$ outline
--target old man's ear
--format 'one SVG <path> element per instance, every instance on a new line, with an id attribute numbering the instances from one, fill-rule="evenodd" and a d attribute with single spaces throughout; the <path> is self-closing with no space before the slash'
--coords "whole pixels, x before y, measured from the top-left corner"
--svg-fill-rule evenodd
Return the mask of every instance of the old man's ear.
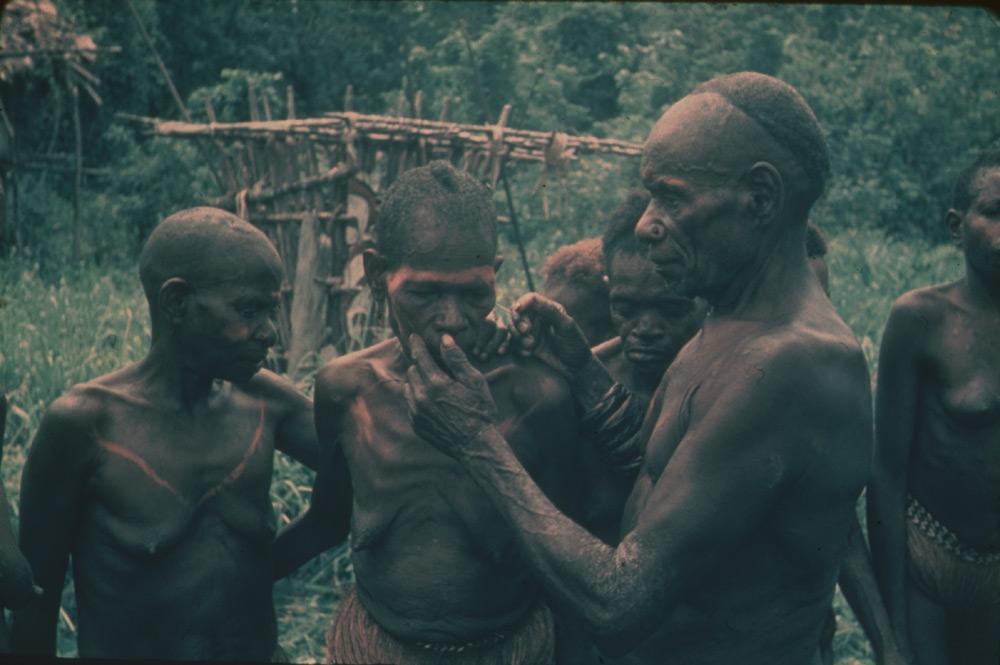
<path id="1" fill-rule="evenodd" d="M 747 199 L 749 211 L 753 218 L 763 223 L 767 223 L 777 218 L 784 209 L 786 192 L 784 180 L 776 168 L 768 162 L 761 161 L 754 164 L 748 171 L 744 179 L 747 189 Z"/>

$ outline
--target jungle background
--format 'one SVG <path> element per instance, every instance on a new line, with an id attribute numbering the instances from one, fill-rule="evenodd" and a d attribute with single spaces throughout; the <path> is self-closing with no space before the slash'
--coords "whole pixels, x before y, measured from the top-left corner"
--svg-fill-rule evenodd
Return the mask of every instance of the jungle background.
<path id="1" fill-rule="evenodd" d="M 777 76 L 798 87 L 826 129 L 833 161 L 833 179 L 811 218 L 828 236 L 833 301 L 861 340 L 874 373 L 882 328 L 892 300 L 907 289 L 960 276 L 962 258 L 947 242 L 943 222 L 956 172 L 979 150 L 1000 144 L 1000 25 L 995 14 L 973 7 L 707 5 L 413 2 L 404 4 L 239 0 L 134 0 L 134 7 L 195 121 L 207 121 L 204 100 L 211 99 L 220 121 L 246 120 L 249 81 L 282 118 L 286 85 L 294 88 L 299 118 L 341 109 L 350 84 L 355 111 L 391 114 L 410 107 L 421 90 L 425 117 L 436 118 L 446 97 L 454 120 L 494 123 L 504 104 L 512 104 L 508 126 L 641 141 L 663 108 L 715 74 L 751 69 Z M 219 193 L 193 144 L 146 135 L 123 114 L 178 119 L 178 110 L 125 0 L 17 0 L 6 7 L 0 32 L 0 94 L 19 155 L 32 155 L 32 164 L 2 163 L 5 191 L 0 241 L 0 388 L 12 403 L 1 474 L 16 517 L 21 465 L 43 410 L 66 387 L 142 357 L 150 332 L 134 263 L 142 242 L 161 218 Z M 589 156 L 544 183 L 551 205 L 545 210 L 537 168 L 520 165 L 512 174 L 513 196 L 535 281 L 544 258 L 560 245 L 601 232 L 604 217 L 637 177 L 638 160 Z M 324 630 L 352 571 L 342 548 L 321 557 L 275 587 L 283 647 L 299 663 L 321 659 Z M 308 504 L 312 474 L 279 455 L 272 488 L 279 524 L 285 524 Z M 868 645 L 838 592 L 837 663 L 871 663 Z M 508 226 L 503 225 L 499 304 L 508 306 L 526 288 Z M 75 606 L 68 582 L 60 620 L 60 655 L 75 655 Z M 77 121 L 85 170 L 78 185 L 68 157 L 76 152 Z M 498 212 L 509 215 L 502 193 L 497 196 Z"/>

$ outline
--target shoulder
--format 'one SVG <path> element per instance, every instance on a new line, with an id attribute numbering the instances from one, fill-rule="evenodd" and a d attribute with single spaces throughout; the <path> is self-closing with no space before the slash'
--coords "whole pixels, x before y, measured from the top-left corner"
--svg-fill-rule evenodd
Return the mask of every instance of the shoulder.
<path id="1" fill-rule="evenodd" d="M 500 363 L 498 367 L 488 373 L 491 385 L 496 389 L 496 384 L 491 376 L 500 377 L 507 384 L 511 400 L 517 408 L 527 410 L 540 410 L 547 411 L 573 404 L 571 390 L 565 378 L 545 363 L 536 359 L 507 356 Z"/>
<path id="2" fill-rule="evenodd" d="M 841 331 L 830 332 L 803 326 L 787 326 L 752 340 L 745 346 L 738 362 L 739 369 L 752 379 L 758 392 L 771 390 L 774 398 L 794 400 L 799 403 L 813 401 L 828 403 L 831 397 L 841 398 L 856 393 L 867 396 L 869 383 L 867 363 L 860 345 L 852 334 Z"/>
<path id="3" fill-rule="evenodd" d="M 392 357 L 398 354 L 399 347 L 397 339 L 393 338 L 370 347 L 335 358 L 322 367 L 316 375 L 315 386 L 315 402 L 335 403 L 348 401 L 374 383 L 380 374 L 384 374 Z"/>
<path id="4" fill-rule="evenodd" d="M 302 391 L 286 377 L 263 368 L 249 381 L 246 387 L 249 391 L 271 403 L 291 408 L 296 408 L 310 405 L 310 401 Z"/>
<path id="5" fill-rule="evenodd" d="M 64 455 L 74 451 L 81 452 L 90 449 L 107 416 L 108 408 L 106 387 L 95 381 L 75 385 L 51 403 L 44 414 L 29 455 L 36 458 L 50 450 L 60 455 Z"/>
<path id="6" fill-rule="evenodd" d="M 918 334 L 932 325 L 941 322 L 946 315 L 954 308 L 957 289 L 957 283 L 923 287 L 906 292 L 895 300 L 891 308 L 889 316 L 889 325 L 900 325 L 914 326 L 910 332 Z"/>

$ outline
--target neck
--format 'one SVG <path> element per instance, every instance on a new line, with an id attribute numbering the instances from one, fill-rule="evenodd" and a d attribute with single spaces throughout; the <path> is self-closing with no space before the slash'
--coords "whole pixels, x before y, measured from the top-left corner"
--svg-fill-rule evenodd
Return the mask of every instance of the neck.
<path id="1" fill-rule="evenodd" d="M 1000 278 L 995 275 L 986 274 L 973 267 L 966 258 L 966 267 L 964 283 L 966 295 L 969 301 L 982 306 L 996 308 L 1000 307 Z"/>
<path id="2" fill-rule="evenodd" d="M 808 263 L 804 248 L 805 224 L 801 228 L 787 229 L 776 229 L 760 246 L 755 257 L 741 270 L 734 274 L 722 290 L 714 294 L 710 294 L 705 298 L 713 307 L 712 319 L 735 318 L 776 321 L 785 313 L 794 310 L 803 297 L 807 297 L 810 289 L 822 292 L 821 288 Z"/>
<path id="3" fill-rule="evenodd" d="M 641 388 L 645 393 L 650 394 L 655 391 L 662 379 L 673 358 L 661 364 L 652 365 L 648 363 L 636 363 L 628 361 L 631 368 L 632 378 L 634 386 Z"/>
<path id="4" fill-rule="evenodd" d="M 203 402 L 211 396 L 217 382 L 210 376 L 197 373 L 185 366 L 175 344 L 169 337 L 158 336 L 154 338 L 149 352 L 139 365 L 139 371 L 147 383 L 154 388 L 159 398 L 175 402 L 187 408 L 192 408 L 197 404 Z"/>

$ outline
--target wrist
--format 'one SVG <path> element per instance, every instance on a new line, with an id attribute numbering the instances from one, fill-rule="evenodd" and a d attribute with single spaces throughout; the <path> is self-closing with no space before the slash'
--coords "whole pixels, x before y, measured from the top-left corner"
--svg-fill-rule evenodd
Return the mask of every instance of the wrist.
<path id="1" fill-rule="evenodd" d="M 587 362 L 578 370 L 574 374 L 571 379 L 571 389 L 577 402 L 585 411 L 593 408 L 605 397 L 615 382 L 603 364 L 592 354 Z"/>

